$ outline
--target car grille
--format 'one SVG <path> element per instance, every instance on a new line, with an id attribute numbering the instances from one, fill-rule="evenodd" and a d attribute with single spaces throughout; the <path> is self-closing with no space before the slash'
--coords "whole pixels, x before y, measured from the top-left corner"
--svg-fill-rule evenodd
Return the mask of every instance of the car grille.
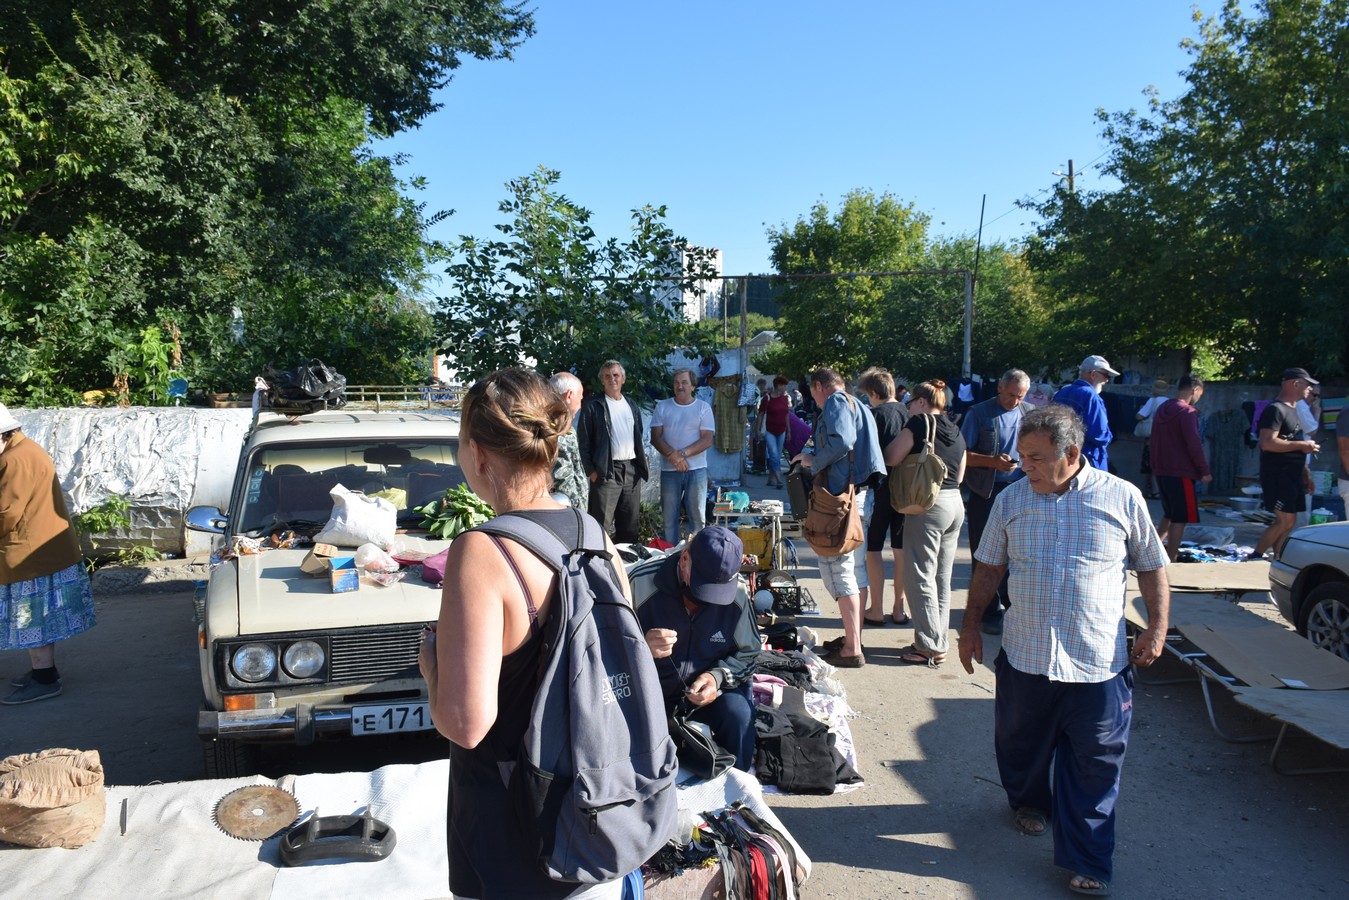
<path id="1" fill-rule="evenodd" d="M 372 682 L 397 677 L 417 677 L 419 673 L 417 660 L 423 625 L 413 623 L 375 632 L 364 630 L 357 632 L 333 634 L 330 644 L 330 683 Z"/>

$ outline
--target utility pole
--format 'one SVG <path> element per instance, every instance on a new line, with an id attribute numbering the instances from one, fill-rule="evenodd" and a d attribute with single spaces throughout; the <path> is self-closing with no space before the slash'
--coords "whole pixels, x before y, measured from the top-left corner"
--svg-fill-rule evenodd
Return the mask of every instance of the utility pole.
<path id="1" fill-rule="evenodd" d="M 1070 196 L 1074 195 L 1075 185 L 1075 176 L 1073 160 L 1068 160 L 1067 173 L 1059 171 L 1052 172 L 1053 175 L 1060 177 L 1066 177 L 1067 183 L 1067 191 Z"/>

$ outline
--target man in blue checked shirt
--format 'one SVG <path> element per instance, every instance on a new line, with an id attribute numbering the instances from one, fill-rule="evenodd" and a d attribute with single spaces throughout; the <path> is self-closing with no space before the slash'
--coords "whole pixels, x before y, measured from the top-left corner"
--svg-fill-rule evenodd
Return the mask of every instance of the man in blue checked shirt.
<path id="1" fill-rule="evenodd" d="M 1054 403 L 1024 414 L 1017 443 L 1025 478 L 1004 489 L 995 502 L 981 540 L 959 641 L 960 658 L 967 672 L 984 659 L 980 620 L 1006 572 L 1012 604 L 1005 617 L 1002 648 L 996 660 L 995 749 L 1001 779 L 1014 813 L 1013 824 L 1023 835 L 1040 836 L 1052 827 L 1056 864 L 1074 873 L 1068 885 L 1075 893 L 1107 894 L 1112 873 L 1116 805 L 1131 719 L 1133 676 L 1129 665 L 1149 666 L 1161 653 L 1168 625 L 1169 589 L 1165 573 L 1167 558 L 1140 491 L 1131 483 L 1093 467 L 1083 453 L 1083 422 L 1070 407 Z M 1127 653 L 1124 618 L 1127 570 L 1135 570 L 1150 622 Z"/>

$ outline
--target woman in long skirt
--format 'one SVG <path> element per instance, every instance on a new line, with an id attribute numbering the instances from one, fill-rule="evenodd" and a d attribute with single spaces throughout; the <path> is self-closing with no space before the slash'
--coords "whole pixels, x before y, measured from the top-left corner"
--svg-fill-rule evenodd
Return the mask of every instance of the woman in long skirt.
<path id="1" fill-rule="evenodd" d="M 21 433 L 20 424 L 4 405 L 0 405 L 0 650 L 27 649 L 31 670 L 16 676 L 9 682 L 14 689 L 0 703 L 15 705 L 55 698 L 63 692 L 55 658 L 55 644 L 95 625 L 92 593 L 76 534 L 71 524 L 52 460 L 45 450 Z"/>

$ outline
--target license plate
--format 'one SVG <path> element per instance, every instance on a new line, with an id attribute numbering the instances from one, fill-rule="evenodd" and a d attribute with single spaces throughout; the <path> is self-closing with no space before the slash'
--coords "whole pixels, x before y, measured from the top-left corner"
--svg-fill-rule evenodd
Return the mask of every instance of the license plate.
<path id="1" fill-rule="evenodd" d="M 352 708 L 351 733 L 356 736 L 429 730 L 433 728 L 426 701 L 413 703 L 356 707 Z"/>

